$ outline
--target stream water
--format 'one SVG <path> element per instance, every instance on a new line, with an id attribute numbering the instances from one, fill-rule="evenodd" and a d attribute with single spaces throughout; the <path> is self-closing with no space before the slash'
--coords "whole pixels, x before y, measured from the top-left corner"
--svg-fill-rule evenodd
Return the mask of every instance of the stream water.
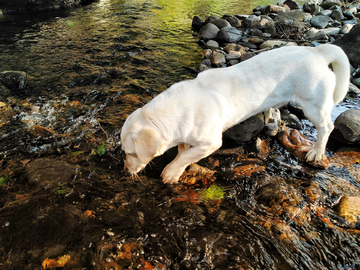
<path id="1" fill-rule="evenodd" d="M 327 171 L 317 170 L 292 157 L 274 141 L 263 138 L 268 150 L 265 158 L 254 150 L 255 141 L 245 145 L 233 145 L 203 161 L 201 165 L 217 172 L 194 185 L 164 185 L 160 178 L 161 169 L 171 160 L 172 152 L 156 159 L 137 179 L 132 179 L 123 169 L 123 158 L 118 144 L 121 126 L 129 114 L 175 82 L 196 77 L 194 70 L 201 61 L 201 50 L 191 29 L 191 18 L 196 15 L 205 18 L 212 14 L 249 14 L 255 6 L 268 4 L 276 1 L 233 1 L 102 0 L 70 12 L 40 16 L 14 16 L 0 22 L 0 71 L 25 71 L 29 79 L 24 90 L 0 96 L 0 269 L 54 269 L 62 263 L 69 269 L 353 269 L 360 266 L 360 230 L 338 214 L 337 208 L 342 197 L 360 196 L 358 155 L 352 151 L 342 155 L 329 151 L 336 161 Z M 334 110 L 334 117 L 347 108 L 359 108 L 358 97 L 344 102 Z M 316 133 L 305 120 L 307 137 L 314 139 Z"/>

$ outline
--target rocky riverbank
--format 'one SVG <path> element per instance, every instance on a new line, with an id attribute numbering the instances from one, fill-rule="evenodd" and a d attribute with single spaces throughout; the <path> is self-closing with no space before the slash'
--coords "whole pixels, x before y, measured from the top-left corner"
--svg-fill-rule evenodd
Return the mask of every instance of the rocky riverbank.
<path id="1" fill-rule="evenodd" d="M 249 15 L 238 14 L 234 15 L 225 14 L 222 18 L 212 15 L 203 20 L 197 16 L 193 17 L 192 28 L 198 32 L 200 46 L 204 47 L 202 63 L 198 66 L 198 72 L 213 68 L 218 68 L 235 65 L 248 59 L 262 52 L 284 46 L 317 46 L 323 43 L 332 43 L 341 47 L 347 54 L 351 63 L 351 83 L 349 91 L 350 96 L 359 94 L 360 80 L 360 26 L 359 22 L 360 14 L 360 1 L 349 4 L 342 3 L 338 0 L 312 1 L 305 3 L 301 8 L 295 1 L 287 0 L 281 5 L 275 5 L 259 6 L 253 9 L 253 14 Z M 303 117 L 302 113 L 291 105 L 281 108 L 281 115 L 276 118 L 257 115 L 225 132 L 225 136 L 239 142 L 251 141 L 266 126 L 266 133 L 270 133 L 274 136 L 278 127 L 275 123 L 285 122 L 288 127 L 303 128 L 299 119 Z M 335 123 L 334 138 L 351 143 L 358 142 L 358 123 L 360 119 L 356 110 L 355 112 L 346 112 L 347 116 L 351 113 L 351 117 L 340 117 Z M 263 115 L 270 115 L 270 110 Z"/>

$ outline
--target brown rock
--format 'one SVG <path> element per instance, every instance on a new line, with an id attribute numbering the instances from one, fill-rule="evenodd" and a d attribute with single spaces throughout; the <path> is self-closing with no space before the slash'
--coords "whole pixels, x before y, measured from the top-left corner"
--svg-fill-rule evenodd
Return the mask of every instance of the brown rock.
<path id="1" fill-rule="evenodd" d="M 302 135 L 300 131 L 293 129 L 287 129 L 279 132 L 277 138 L 284 148 L 288 151 L 294 156 L 302 160 L 302 161 L 306 161 L 306 155 L 310 149 L 314 146 L 315 143 L 308 139 L 303 135 Z M 321 168 L 327 168 L 330 166 L 330 162 L 327 157 L 320 161 L 314 161 L 308 162 L 310 165 Z"/>
<path id="2" fill-rule="evenodd" d="M 225 54 L 224 56 L 221 52 L 213 51 L 210 57 L 211 62 L 213 66 L 219 67 L 223 66 L 226 62 Z"/>

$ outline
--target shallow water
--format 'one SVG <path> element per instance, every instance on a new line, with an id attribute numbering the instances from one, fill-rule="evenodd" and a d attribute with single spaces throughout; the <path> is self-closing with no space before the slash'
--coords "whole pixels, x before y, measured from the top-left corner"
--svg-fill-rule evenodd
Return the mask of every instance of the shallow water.
<path id="1" fill-rule="evenodd" d="M 205 19 L 209 14 L 249 14 L 256 5 L 271 3 L 262 1 L 244 1 L 242 5 L 235 1 L 146 1 L 104 0 L 73 11 L 43 18 L 15 17 L 0 24 L 0 70 L 20 70 L 28 73 L 28 84 L 24 91 L 16 92 L 0 101 L 8 105 L 1 109 L 0 136 L 0 177 L 9 179 L 0 188 L 0 265 L 6 269 L 38 269 L 47 258 L 55 259 L 67 254 L 72 258 L 65 268 L 72 269 L 151 269 L 149 265 L 158 269 L 354 269 L 359 266 L 360 253 L 358 225 L 354 226 L 338 215 L 336 208 L 342 196 L 360 196 L 357 153 L 344 157 L 331 153 L 336 161 L 328 170 L 322 171 L 307 166 L 291 156 L 275 142 L 267 142 L 270 150 L 265 158 L 254 151 L 254 141 L 244 146 L 234 145 L 239 151 L 221 152 L 202 161 L 200 165 L 216 171 L 215 175 L 193 185 L 170 186 L 162 184 L 160 177 L 161 170 L 171 159 L 172 153 L 156 159 L 137 179 L 132 179 L 122 170 L 123 162 L 118 143 L 120 129 L 127 115 L 175 82 L 197 76 L 193 71 L 201 61 L 201 50 L 191 29 L 191 19 L 195 14 Z M 347 108 L 359 108 L 358 97 L 347 100 L 333 111 L 333 118 Z M 317 132 L 305 120 L 305 135 L 314 140 Z M 212 193 L 207 190 L 215 184 L 220 190 Z M 204 199 L 204 194 L 210 194 L 211 199 Z"/>

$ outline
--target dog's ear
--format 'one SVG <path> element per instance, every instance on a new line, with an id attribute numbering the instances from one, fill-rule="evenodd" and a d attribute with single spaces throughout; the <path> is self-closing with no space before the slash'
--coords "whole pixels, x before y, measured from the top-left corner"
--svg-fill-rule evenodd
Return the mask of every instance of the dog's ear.
<path id="1" fill-rule="evenodd" d="M 144 127 L 137 135 L 133 135 L 133 138 L 137 155 L 140 160 L 143 164 L 147 164 L 148 163 L 154 158 L 157 151 L 160 146 L 160 136 L 159 132 L 155 129 L 150 127 Z"/>

